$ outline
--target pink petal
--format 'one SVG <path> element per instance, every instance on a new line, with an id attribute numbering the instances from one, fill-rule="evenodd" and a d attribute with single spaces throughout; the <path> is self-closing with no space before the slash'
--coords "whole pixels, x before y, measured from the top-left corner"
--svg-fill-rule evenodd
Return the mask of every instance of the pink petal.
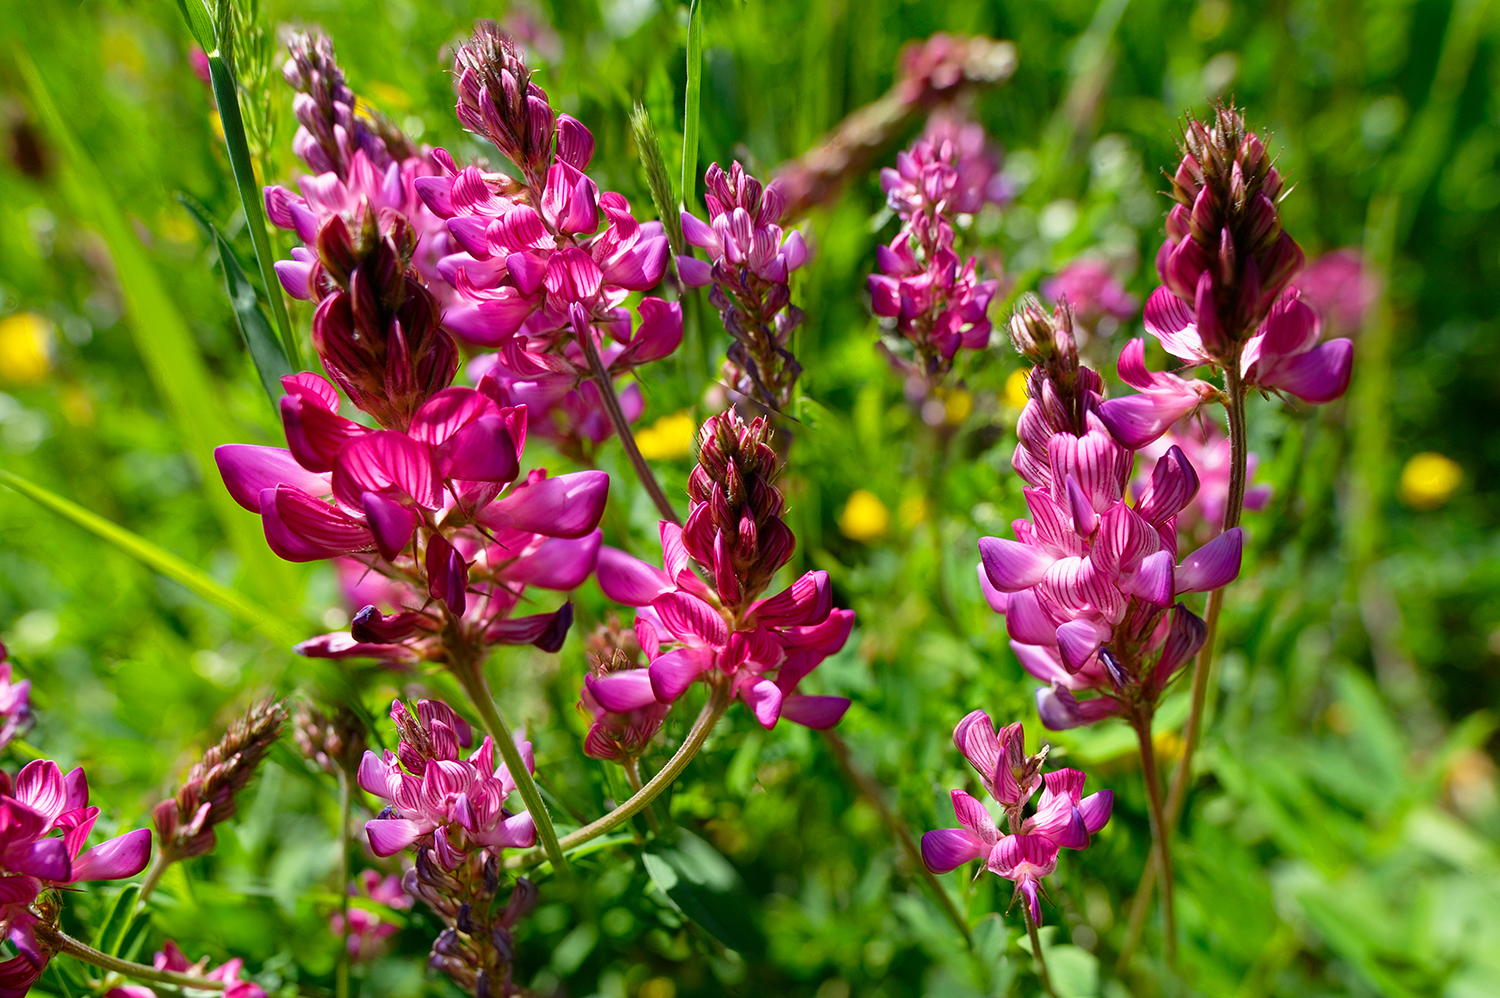
<path id="1" fill-rule="evenodd" d="M 776 684 L 766 679 L 761 679 L 740 689 L 739 696 L 747 704 L 758 721 L 767 729 L 773 728 L 779 719 L 782 700 L 782 692 Z"/>
<path id="2" fill-rule="evenodd" d="M 1185 558 L 1177 567 L 1175 574 L 1175 588 L 1177 593 L 1194 592 L 1206 592 L 1223 587 L 1238 576 L 1241 566 L 1243 542 L 1243 528 L 1236 527 L 1221 534 Z"/>
<path id="3" fill-rule="evenodd" d="M 1012 593 L 1035 585 L 1045 577 L 1047 570 L 1057 561 L 1056 557 L 1041 549 L 1021 542 L 983 536 L 978 542 L 983 567 L 992 584 L 1000 591 Z"/>
<path id="4" fill-rule="evenodd" d="M 1113 791 L 1106 789 L 1084 798 L 1078 806 L 1086 829 L 1091 835 L 1098 832 L 1108 821 L 1112 813 Z"/>
<path id="5" fill-rule="evenodd" d="M 369 549 L 374 546 L 374 537 L 368 529 L 328 503 L 287 486 L 264 490 L 260 498 L 263 527 L 268 544 L 279 557 L 294 562 L 313 561 Z"/>
<path id="6" fill-rule="evenodd" d="M 974 834 L 985 843 L 992 844 L 998 839 L 998 832 L 992 817 L 981 802 L 962 790 L 954 789 L 951 793 L 951 800 L 955 815 L 961 826 Z"/>
<path id="7" fill-rule="evenodd" d="M 388 857 L 394 855 L 414 843 L 422 834 L 416 822 L 406 819 L 374 819 L 366 822 L 365 828 L 372 851 L 379 857 Z"/>
<path id="8" fill-rule="evenodd" d="M 580 538 L 548 538 L 534 550 L 496 570 L 497 576 L 508 581 L 518 582 L 559 591 L 566 591 L 578 587 L 594 570 L 602 544 L 603 531 L 598 529 Z"/>
<path id="9" fill-rule="evenodd" d="M 1057 628 L 1056 639 L 1065 664 L 1072 671 L 1080 670 L 1095 655 L 1102 643 L 1110 638 L 1112 629 L 1100 622 L 1079 619 L 1066 622 Z"/>
<path id="10" fill-rule="evenodd" d="M 483 510 L 479 518 L 490 527 L 505 527 L 557 537 L 580 537 L 595 529 L 602 515 L 608 492 L 609 478 L 606 472 L 591 470 L 550 477 L 512 489 L 509 493 Z"/>
<path id="11" fill-rule="evenodd" d="M 404 433 L 386 430 L 374 432 L 351 441 L 341 449 L 336 460 L 332 480 L 334 496 L 347 508 L 359 508 L 361 493 L 394 489 L 428 510 L 441 507 L 440 485 L 429 449 Z"/>
<path id="12" fill-rule="evenodd" d="M 924 863 L 933 873 L 941 874 L 949 872 L 964 864 L 980 857 L 989 851 L 988 846 L 974 834 L 964 829 L 941 829 L 924 833 L 921 840 L 921 850 Z"/>
<path id="13" fill-rule="evenodd" d="M 138 829 L 107 841 L 85 852 L 74 861 L 72 868 L 72 881 L 116 880 L 130 877 L 142 871 L 150 860 L 152 835 L 150 829 Z"/>
<path id="14" fill-rule="evenodd" d="M 1325 404 L 1342 396 L 1348 388 L 1352 371 L 1353 345 L 1350 339 L 1341 338 L 1326 342 L 1309 351 L 1283 361 L 1271 375 L 1260 377 L 1257 382 L 1264 386 L 1282 389 L 1310 404 Z"/>
<path id="15" fill-rule="evenodd" d="M 784 696 L 779 714 L 782 718 L 815 730 L 825 730 L 838 725 L 852 702 L 845 697 L 808 695 L 795 693 Z"/>
<path id="16" fill-rule="evenodd" d="M 651 603 L 666 629 L 680 640 L 699 643 L 717 648 L 725 645 L 728 640 L 728 629 L 724 618 L 711 605 L 681 590 L 664 593 Z"/>
<path id="17" fill-rule="evenodd" d="M 700 650 L 684 648 L 665 653 L 654 660 L 649 669 L 652 687 L 659 702 L 670 703 L 683 693 L 701 673 L 706 663 Z"/>
<path id="18" fill-rule="evenodd" d="M 614 672 L 596 677 L 591 675 L 585 677 L 585 687 L 604 710 L 622 713 L 642 708 L 657 702 L 651 681 L 650 670 L 642 668 Z"/>
<path id="19" fill-rule="evenodd" d="M 676 256 L 676 262 L 678 273 L 684 284 L 689 287 L 702 287 L 712 283 L 712 266 L 708 263 L 691 256 L 685 254 Z"/>
<path id="20" fill-rule="evenodd" d="M 656 598 L 676 588 L 664 572 L 613 547 L 605 546 L 599 550 L 596 571 L 596 576 L 605 595 L 614 602 L 637 607 L 650 605 Z"/>
<path id="21" fill-rule="evenodd" d="M 244 508 L 260 513 L 260 492 L 278 485 L 288 485 L 314 495 L 326 494 L 332 490 L 330 476 L 305 470 L 293 457 L 290 451 L 283 448 L 240 444 L 226 444 L 216 448 L 214 454 L 216 464 L 231 496 Z"/>

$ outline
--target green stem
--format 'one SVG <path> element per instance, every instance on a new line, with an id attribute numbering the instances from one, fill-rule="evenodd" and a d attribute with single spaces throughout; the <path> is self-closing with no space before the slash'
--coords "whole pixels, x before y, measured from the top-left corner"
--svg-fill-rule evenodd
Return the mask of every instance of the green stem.
<path id="1" fill-rule="evenodd" d="M 340 901 L 339 905 L 341 930 L 336 964 L 335 991 L 336 998 L 348 998 L 349 988 L 350 958 L 348 944 L 350 928 L 349 921 L 349 867 L 348 856 L 349 842 L 350 784 L 349 774 L 340 766 L 337 771 L 339 795 L 339 850 L 337 868 L 337 885 Z"/>
<path id="2" fill-rule="evenodd" d="M 621 764 L 633 795 L 641 793 L 643 786 L 640 774 L 638 758 L 630 757 Z M 648 805 L 644 810 L 644 815 L 651 832 L 656 833 L 660 831 L 660 826 L 653 808 Z"/>
<path id="3" fill-rule="evenodd" d="M 105 970 L 142 980 L 205 991 L 224 991 L 225 981 L 206 978 L 202 976 L 161 970 L 115 957 L 98 950 L 70 936 L 55 926 L 37 925 L 34 932 L 44 944 L 57 952 L 64 953 Z"/>
<path id="4" fill-rule="evenodd" d="M 570 850 L 612 830 L 642 810 L 675 780 L 701 748 L 708 735 L 729 705 L 729 690 L 727 684 L 720 682 L 712 686 L 709 700 L 702 709 L 686 739 L 666 765 L 627 801 L 599 819 L 563 837 L 559 843 L 562 850 Z M 544 856 L 541 850 L 533 849 L 527 852 L 508 856 L 503 864 L 506 869 L 526 868 L 542 861 Z"/>
<path id="5" fill-rule="evenodd" d="M 458 656 L 464 661 L 453 661 L 453 670 L 469 699 L 480 715 L 516 784 L 528 811 L 531 815 L 545 854 L 560 875 L 568 875 L 570 869 L 562 851 L 547 808 L 506 724 L 494 704 L 476 656 L 470 654 Z"/>
<path id="6" fill-rule="evenodd" d="M 1160 777 L 1155 760 L 1151 729 L 1151 717 L 1142 711 L 1130 719 L 1137 733 L 1142 773 L 1147 788 L 1151 829 L 1156 848 L 1157 861 L 1161 874 L 1161 897 L 1168 966 L 1176 966 L 1176 932 L 1174 898 L 1174 879 Z"/>
<path id="7" fill-rule="evenodd" d="M 680 525 L 681 521 L 658 483 L 652 470 L 640 452 L 629 423 L 615 393 L 612 380 L 604 366 L 595 342 L 593 328 L 589 327 L 579 338 L 581 346 L 589 362 L 592 376 L 611 422 L 641 483 L 648 493 L 663 518 L 674 524 Z"/>
<path id="8" fill-rule="evenodd" d="M 1029 937 L 1039 979 L 1045 993 L 1055 998 L 1056 996 L 1051 984 L 1035 920 L 1031 916 L 1030 908 L 1023 897 L 1022 902 L 1023 918 L 1027 927 Z"/>
<path id="9" fill-rule="evenodd" d="M 889 833 L 900 842 L 914 868 L 919 871 L 929 888 L 940 902 L 945 914 L 957 929 L 967 944 L 971 944 L 971 936 L 967 922 L 944 887 L 923 860 L 919 846 L 902 816 L 887 803 L 881 786 L 854 764 L 847 745 L 837 733 L 825 729 L 822 733 L 846 779 L 873 805 Z"/>
<path id="10" fill-rule="evenodd" d="M 165 851 L 159 848 L 153 855 L 137 899 L 137 909 L 142 909 L 155 889 L 172 860 L 165 858 Z"/>

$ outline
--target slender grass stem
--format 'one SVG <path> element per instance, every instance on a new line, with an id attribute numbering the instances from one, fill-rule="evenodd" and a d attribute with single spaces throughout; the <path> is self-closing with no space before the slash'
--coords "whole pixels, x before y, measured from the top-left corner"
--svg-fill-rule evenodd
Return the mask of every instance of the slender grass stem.
<path id="1" fill-rule="evenodd" d="M 1023 917 L 1026 925 L 1039 979 L 1045 993 L 1053 998 L 1057 997 L 1051 984 L 1039 936 L 1038 928 L 1035 921 L 1031 915 L 1030 909 L 1023 899 L 1022 905 Z"/>
<path id="2" fill-rule="evenodd" d="M 109 955 L 70 936 L 57 927 L 42 924 L 35 927 L 35 934 L 48 947 L 110 972 L 118 973 L 136 979 L 204 991 L 223 991 L 226 985 L 224 981 L 207 978 L 199 975 L 185 974 L 162 970 Z"/>
<path id="3" fill-rule="evenodd" d="M 971 944 L 971 936 L 967 922 L 942 884 L 926 865 L 922 858 L 920 848 L 903 817 L 887 803 L 881 786 L 856 766 L 852 759 L 847 745 L 837 733 L 826 729 L 822 733 L 846 779 L 873 805 L 889 833 L 901 843 L 913 866 L 921 875 L 931 891 L 939 901 L 945 914 L 957 929 L 967 944 Z"/>
<path id="4" fill-rule="evenodd" d="M 663 518 L 679 526 L 681 521 L 658 483 L 652 470 L 640 452 L 629 423 L 615 393 L 612 380 L 604 366 L 593 337 L 593 332 L 590 328 L 580 339 L 580 344 L 587 357 L 594 380 L 610 420 L 641 483 L 647 491 Z"/>
<path id="5" fill-rule="evenodd" d="M 1147 789 L 1151 829 L 1156 848 L 1157 863 L 1161 871 L 1161 893 L 1166 955 L 1169 966 L 1176 966 L 1176 935 L 1173 869 L 1170 856 L 1170 840 L 1167 829 L 1160 775 L 1157 768 L 1151 734 L 1151 716 L 1142 712 L 1131 719 L 1137 734 L 1140 751 L 1141 768 Z"/>
<path id="6" fill-rule="evenodd" d="M 725 683 L 715 683 L 711 688 L 710 698 L 699 714 L 682 745 L 664 767 L 627 801 L 595 821 L 562 837 L 559 841 L 561 849 L 568 850 L 578 847 L 612 830 L 645 808 L 678 777 L 701 748 L 708 735 L 727 708 L 729 701 L 729 689 Z M 526 852 L 508 856 L 503 864 L 507 870 L 530 867 L 549 857 L 540 850 L 533 849 Z"/>
<path id="7" fill-rule="evenodd" d="M 348 998 L 349 989 L 350 957 L 348 946 L 350 926 L 349 921 L 349 864 L 348 860 L 349 842 L 349 820 L 351 795 L 349 774 L 341 765 L 337 770 L 339 797 L 339 831 L 338 836 L 339 850 L 337 866 L 337 888 L 339 892 L 340 936 L 335 971 L 335 998 Z"/>
<path id="8" fill-rule="evenodd" d="M 165 851 L 159 847 L 153 854 L 137 899 L 137 910 L 143 909 L 150 896 L 154 892 L 171 861 L 165 857 Z"/>
<path id="9" fill-rule="evenodd" d="M 564 855 L 544 801 L 513 740 L 510 729 L 496 708 L 476 657 L 472 654 L 459 656 L 462 661 L 453 662 L 453 671 L 495 742 L 534 822 L 543 850 L 559 875 L 568 875 L 570 868 Z"/>

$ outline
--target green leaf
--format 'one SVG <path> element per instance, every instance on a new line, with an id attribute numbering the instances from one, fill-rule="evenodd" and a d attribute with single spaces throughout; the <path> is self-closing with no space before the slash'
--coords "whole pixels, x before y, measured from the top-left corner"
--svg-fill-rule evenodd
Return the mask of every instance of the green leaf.
<path id="1" fill-rule="evenodd" d="M 275 272 L 261 192 L 255 177 L 239 105 L 237 87 L 227 64 L 216 49 L 208 57 L 212 86 L 225 138 L 225 143 L 264 288 L 280 333 L 285 355 L 294 365 L 300 366 L 299 348 L 280 292 L 280 284 Z"/>
<path id="2" fill-rule="evenodd" d="M 179 9 L 188 25 L 189 29 L 198 45 L 206 52 L 215 48 L 215 34 L 212 19 L 202 0 L 178 0 Z"/>
<path id="3" fill-rule="evenodd" d="M 140 889 L 139 884 L 127 884 L 114 896 L 96 933 L 94 941 L 95 948 L 111 955 L 118 955 L 121 944 L 131 923 Z"/>
<path id="4" fill-rule="evenodd" d="M 724 946 L 747 956 L 754 956 L 763 949 L 764 941 L 748 913 L 754 907 L 745 895 L 742 882 L 735 868 L 708 843 L 685 831 L 679 831 L 676 848 L 657 846 L 642 855 L 642 863 L 653 882 L 678 912 L 695 923 Z"/>
<path id="5" fill-rule="evenodd" d="M 35 111 L 55 142 L 67 167 L 62 184 L 78 218 L 101 234 L 115 266 L 128 323 L 137 350 L 156 389 L 203 476 L 203 489 L 259 596 L 284 613 L 298 612 L 294 575 L 267 548 L 258 524 L 231 498 L 217 475 L 213 454 L 215 445 L 232 441 L 240 435 L 228 417 L 220 388 L 213 383 L 193 336 L 121 208 L 109 194 L 104 176 L 76 139 L 53 99 L 41 74 L 25 50 L 13 46 L 12 55 L 28 86 Z"/>
<path id="6" fill-rule="evenodd" d="M 696 195 L 700 114 L 702 59 L 702 0 L 693 0 L 690 10 L 687 43 L 687 52 L 684 129 L 681 194 L 684 208 L 692 212 L 696 205 Z"/>
<path id="7" fill-rule="evenodd" d="M 255 291 L 231 246 L 215 225 L 205 208 L 186 194 L 178 192 L 177 199 L 193 216 L 217 246 L 226 284 L 226 290 L 247 349 L 256 367 L 258 375 L 274 409 L 284 392 L 279 379 L 295 372 L 260 307 Z"/>
<path id="8" fill-rule="evenodd" d="M 220 607 L 251 626 L 280 646 L 285 647 L 300 641 L 302 636 L 270 611 L 222 584 L 178 556 L 65 498 L 8 471 L 0 469 L 0 482 L 119 548 L 153 570 L 172 579 L 209 602 Z"/>

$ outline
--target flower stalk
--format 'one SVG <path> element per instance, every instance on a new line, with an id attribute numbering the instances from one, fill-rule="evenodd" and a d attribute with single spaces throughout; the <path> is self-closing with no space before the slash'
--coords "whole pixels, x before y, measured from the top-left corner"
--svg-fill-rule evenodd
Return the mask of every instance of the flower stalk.
<path id="1" fill-rule="evenodd" d="M 672 523 L 680 525 L 681 521 L 656 479 L 653 471 L 641 453 L 634 437 L 629 420 L 624 413 L 614 389 L 613 382 L 604 365 L 593 336 L 592 329 L 585 329 L 578 338 L 580 346 L 585 354 L 603 405 L 638 479 L 647 491 L 662 517 Z"/>
<path id="2" fill-rule="evenodd" d="M 1153 747 L 1151 729 L 1151 715 L 1140 711 L 1132 719 L 1139 743 L 1141 767 L 1147 790 L 1150 822 L 1153 840 L 1156 845 L 1156 862 L 1162 872 L 1161 893 L 1166 956 L 1169 967 L 1176 965 L 1176 931 L 1174 893 L 1175 885 L 1170 852 L 1170 845 L 1161 784 Z"/>
<path id="3" fill-rule="evenodd" d="M 202 991 L 225 991 L 226 981 L 162 970 L 109 955 L 69 935 L 55 926 L 40 924 L 34 927 L 37 937 L 57 952 L 64 953 L 105 970 L 136 979 Z"/>
<path id="4" fill-rule="evenodd" d="M 455 656 L 452 669 L 491 736 L 516 784 L 528 811 L 532 816 L 543 851 L 560 875 L 569 876 L 570 868 L 564 855 L 547 809 L 534 780 L 514 742 L 510 729 L 495 706 L 476 657 L 470 654 Z"/>
<path id="5" fill-rule="evenodd" d="M 1046 994 L 1056 998 L 1056 994 L 1051 984 L 1039 936 L 1037 924 L 1031 916 L 1029 907 L 1022 905 L 1023 917 L 1027 928 L 1032 951 L 1036 964 L 1036 970 L 1043 989 Z"/>
<path id="6" fill-rule="evenodd" d="M 338 954 L 335 969 L 335 998 L 348 998 L 349 988 L 350 955 L 348 947 L 350 926 L 349 915 L 349 864 L 348 860 L 349 838 L 349 821 L 351 797 L 349 773 L 341 766 L 336 773 L 338 788 L 338 833 L 339 851 L 337 867 L 337 881 L 339 893 L 340 936 Z"/>

